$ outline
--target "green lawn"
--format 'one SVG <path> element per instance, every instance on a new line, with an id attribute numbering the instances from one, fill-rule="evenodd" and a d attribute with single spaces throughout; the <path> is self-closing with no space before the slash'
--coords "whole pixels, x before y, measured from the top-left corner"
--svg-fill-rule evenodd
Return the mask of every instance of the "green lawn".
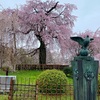
<path id="1" fill-rule="evenodd" d="M 16 76 L 18 83 L 25 83 L 23 82 L 27 83 L 24 81 L 29 80 L 30 80 L 31 83 L 35 83 L 36 81 L 36 79 L 38 76 L 42 71 L 36 70 L 30 70 L 24 71 L 26 70 L 20 70 L 22 71 L 9 72 L 9 76 L 12 75 Z M 0 75 L 5 75 L 5 72 L 0 70 Z M 27 82 L 28 82 L 29 81 L 27 81 Z"/>
<path id="2" fill-rule="evenodd" d="M 35 84 L 36 82 L 36 80 L 38 76 L 41 72 L 42 72 L 44 71 L 34 70 L 30 70 L 24 71 L 26 70 L 20 70 L 22 71 L 9 72 L 9 76 L 12 75 L 16 76 L 17 80 L 16 80 L 18 84 Z M 0 100 L 8 100 L 8 95 L 0 94 Z M 70 84 L 72 84 L 72 79 L 69 78 L 67 83 Z M 5 72 L 0 70 L 0 75 L 5 75 Z M 43 98 L 42 100 L 45 100 L 47 99 L 43 99 L 45 98 L 45 96 L 41 98 Z M 52 98 L 52 100 L 56 100 L 54 99 Z M 39 97 L 41 97 L 40 95 Z M 70 100 L 72 100 L 71 98 Z M 48 97 L 49 97 L 49 96 L 48 95 Z M 50 95 L 50 97 L 51 97 L 51 96 Z M 55 98 L 55 97 L 54 96 L 54 98 Z M 59 98 L 59 97 L 58 96 L 58 98 Z M 50 98 L 50 100 L 51 100 L 51 99 Z M 58 100 L 58 99 L 57 98 L 57 100 Z M 62 100 L 63 100 L 63 99 L 62 98 Z M 68 100 L 69 100 L 69 99 L 68 98 Z"/>
<path id="3" fill-rule="evenodd" d="M 23 71 L 9 72 L 9 75 L 15 75 L 17 78 L 18 83 L 22 83 L 29 84 L 27 82 L 31 81 L 30 82 L 30 83 L 35 84 L 37 78 L 40 73 L 44 71 L 34 70 L 29 71 L 27 70 L 28 71 L 21 70 Z M 66 95 L 60 96 L 61 95 L 56 96 L 48 95 L 43 95 L 39 94 L 38 96 L 38 100 L 73 100 L 73 93 L 72 95 L 68 94 L 70 95 Z M 8 100 L 8 95 L 6 94 L 0 94 L 0 100 Z M 73 82 L 71 78 L 68 78 L 68 79 L 67 83 L 70 84 L 74 84 L 71 82 Z M 5 72 L 0 70 L 0 75 L 5 75 Z M 100 80 L 100 76 L 99 74 L 99 78 Z M 31 100 L 30 98 L 29 100 Z"/>
<path id="4" fill-rule="evenodd" d="M 22 71 L 9 72 L 8 76 L 9 74 L 9 76 L 12 75 L 16 76 L 18 83 L 21 82 L 19 83 L 23 82 L 21 83 L 26 83 L 26 80 L 31 80 L 30 81 L 31 83 L 35 83 L 38 76 L 41 72 L 42 72 L 44 71 L 36 70 L 20 70 Z M 5 72 L 1 70 L 0 71 L 0 75 L 5 75 Z M 68 83 L 72 83 L 72 79 L 70 78 L 68 78 Z M 28 82 L 29 81 L 27 81 L 27 82 Z"/>
<path id="5" fill-rule="evenodd" d="M 27 70 L 28 71 L 23 70 L 21 71 L 9 72 L 9 76 L 12 75 L 16 76 L 17 79 L 16 80 L 18 84 L 30 84 L 28 83 L 32 84 L 35 84 L 36 80 L 38 76 L 42 71 L 34 70 L 29 70 L 31 71 Z M 8 95 L 6 94 L 0 94 L 0 100 L 8 100 Z M 5 72 L 1 70 L 0 71 L 0 76 L 5 75 Z"/>

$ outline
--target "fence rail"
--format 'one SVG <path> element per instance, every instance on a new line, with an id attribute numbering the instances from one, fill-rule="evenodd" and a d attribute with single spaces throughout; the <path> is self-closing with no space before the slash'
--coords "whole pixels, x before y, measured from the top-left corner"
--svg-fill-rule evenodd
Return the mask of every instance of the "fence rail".
<path id="1" fill-rule="evenodd" d="M 53 87 L 55 86 L 56 88 L 52 91 L 56 91 L 53 93 L 49 93 L 47 92 L 51 89 L 47 87 L 45 87 L 45 92 L 40 90 L 42 89 L 38 87 L 38 83 L 34 84 L 36 85 L 32 84 L 14 84 L 13 79 L 10 84 L 11 87 L 10 88 L 9 97 L 8 95 L 8 100 L 74 100 L 73 97 L 73 85 L 68 85 L 62 84 L 60 87 L 63 85 L 65 86 L 65 92 L 62 93 L 62 88 L 57 89 L 57 86 L 55 85 L 50 86 Z M 14 87 L 16 88 L 14 91 Z"/>
<path id="2" fill-rule="evenodd" d="M 58 69 L 62 70 L 64 67 L 68 67 L 70 65 L 53 65 L 41 64 L 37 65 L 39 64 L 32 64 L 34 65 L 30 64 L 17 64 L 15 69 L 18 70 L 37 70 L 35 69 L 40 70 L 53 69 Z"/>
<path id="3" fill-rule="evenodd" d="M 13 82 L 12 80 L 10 90 L 8 98 L 8 100 L 36 100 L 36 95 L 37 97 L 36 92 L 36 85 L 32 85 L 20 84 L 13 84 Z M 13 87 L 17 88 L 14 90 Z"/>
<path id="4" fill-rule="evenodd" d="M 50 88 L 45 87 L 45 91 L 47 92 L 41 92 L 39 86 L 38 88 L 38 83 L 34 84 L 31 83 L 30 80 L 31 79 L 25 79 L 25 81 L 27 80 L 27 82 L 25 83 L 18 82 L 17 80 L 15 83 L 13 79 L 11 79 L 10 84 L 0 84 L 1 85 L 10 85 L 9 93 L 6 94 L 5 92 L 4 95 L 2 92 L 2 95 L 0 93 L 0 97 L 2 96 L 2 100 L 69 100 L 74 100 L 73 85 L 71 83 L 67 83 L 65 86 L 65 91 L 67 91 L 63 93 L 61 92 L 56 92 L 58 91 L 62 91 L 62 90 L 60 87 L 58 90 L 56 87 L 54 91 L 57 91 L 54 93 L 48 93 L 48 90 L 50 90 Z M 100 86 L 98 86 L 98 94 L 97 96 L 98 100 L 100 100 L 100 91 L 99 93 L 100 89 Z M 6 95 L 6 97 L 7 98 L 3 99 L 3 95 L 4 96 Z M 63 83 L 61 86 L 64 85 Z M 52 87 L 55 85 L 51 86 Z"/>

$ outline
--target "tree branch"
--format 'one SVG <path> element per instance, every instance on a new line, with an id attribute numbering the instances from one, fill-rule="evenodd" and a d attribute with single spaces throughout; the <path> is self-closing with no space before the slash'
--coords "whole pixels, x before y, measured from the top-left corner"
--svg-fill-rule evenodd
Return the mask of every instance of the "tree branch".
<path id="1" fill-rule="evenodd" d="M 48 15 L 51 11 L 57 7 L 57 4 L 60 2 L 57 2 L 52 8 L 51 6 L 51 10 L 50 8 L 47 12 L 46 10 L 46 15 Z"/>
<path id="2" fill-rule="evenodd" d="M 38 52 L 39 48 L 35 49 L 32 53 L 31 51 L 31 58 L 33 56 Z"/>
<path id="3" fill-rule="evenodd" d="M 51 18 L 58 18 L 63 12 L 63 10 L 60 14 L 59 12 L 59 15 L 54 17 Z"/>
<path id="4" fill-rule="evenodd" d="M 24 33 L 22 34 L 27 34 L 31 32 L 33 30 L 31 29 L 30 29 L 25 32 L 18 30 L 15 32 Z"/>
<path id="5" fill-rule="evenodd" d="M 31 52 L 23 54 L 21 55 L 31 55 L 32 56 L 36 54 L 39 49 L 39 48 L 36 49 L 31 51 Z"/>

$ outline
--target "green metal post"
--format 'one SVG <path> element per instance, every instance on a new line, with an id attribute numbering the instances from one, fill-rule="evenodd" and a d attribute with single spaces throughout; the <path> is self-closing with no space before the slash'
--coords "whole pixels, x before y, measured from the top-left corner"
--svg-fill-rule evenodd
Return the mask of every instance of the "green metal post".
<path id="1" fill-rule="evenodd" d="M 97 88 L 98 84 L 97 86 L 98 76 L 98 70 L 99 62 L 93 59 L 95 58 L 88 56 L 76 56 L 78 57 L 74 57 L 74 59 L 71 63 L 73 68 L 73 74 L 74 90 L 74 100 L 96 100 L 97 92 Z"/>

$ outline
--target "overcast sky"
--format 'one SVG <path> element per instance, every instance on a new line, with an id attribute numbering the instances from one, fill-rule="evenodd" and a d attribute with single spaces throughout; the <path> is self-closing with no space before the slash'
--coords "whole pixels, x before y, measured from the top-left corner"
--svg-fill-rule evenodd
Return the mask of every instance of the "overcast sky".
<path id="1" fill-rule="evenodd" d="M 78 10 L 77 10 L 72 13 L 78 17 L 76 23 L 75 21 L 75 25 L 73 29 L 74 32 L 85 32 L 83 31 L 90 29 L 88 30 L 96 31 L 100 26 L 100 0 L 55 0 L 58 1 L 61 3 L 68 3 L 75 4 L 77 6 Z M 13 8 L 22 4 L 25 4 L 26 0 L 0 0 L 0 5 L 1 5 L 5 8 L 9 8 L 7 7 Z M 0 7 L 1 10 L 3 8 L 1 7 Z"/>

